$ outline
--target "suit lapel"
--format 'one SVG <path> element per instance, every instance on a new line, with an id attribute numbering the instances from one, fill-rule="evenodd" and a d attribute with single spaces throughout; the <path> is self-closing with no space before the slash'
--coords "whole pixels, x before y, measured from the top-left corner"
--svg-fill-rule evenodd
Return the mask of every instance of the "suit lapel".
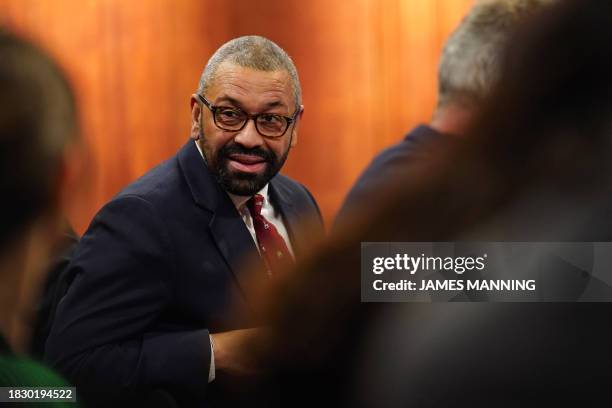
<path id="1" fill-rule="evenodd" d="M 225 191 L 214 178 L 206 165 L 193 141 L 189 141 L 178 153 L 179 163 L 195 202 L 204 211 L 213 212 L 209 224 L 210 232 L 219 251 L 223 256 L 238 284 L 243 294 L 247 298 L 248 288 L 252 282 L 248 275 L 244 273 L 244 262 L 250 255 L 262 262 L 258 254 L 257 249 L 251 235 L 237 211 L 233 203 Z"/>
<path id="2" fill-rule="evenodd" d="M 253 283 L 252 277 L 246 272 L 259 270 L 263 270 L 263 264 L 251 235 L 230 200 L 233 211 L 232 213 L 216 212 L 209 223 L 210 231 L 219 250 L 223 255 L 239 285 L 245 297 L 248 297 L 249 287 Z M 246 261 L 253 262 L 258 262 L 257 267 L 245 269 L 248 265 L 245 264 Z"/>
<path id="3" fill-rule="evenodd" d="M 276 210 L 280 212 L 287 230 L 295 256 L 298 257 L 299 251 L 301 244 L 296 231 L 300 218 L 291 196 L 291 192 L 283 185 L 279 182 L 277 177 L 274 177 L 270 182 L 270 198 Z"/>

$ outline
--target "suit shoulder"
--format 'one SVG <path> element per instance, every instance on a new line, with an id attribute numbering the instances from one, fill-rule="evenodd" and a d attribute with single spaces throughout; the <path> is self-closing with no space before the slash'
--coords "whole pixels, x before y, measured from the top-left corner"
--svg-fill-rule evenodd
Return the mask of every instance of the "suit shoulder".
<path id="1" fill-rule="evenodd" d="M 273 179 L 274 183 L 278 186 L 282 186 L 286 188 L 293 189 L 303 189 L 307 188 L 297 181 L 291 178 L 280 173 L 278 173 Z"/>
<path id="2" fill-rule="evenodd" d="M 271 180 L 273 185 L 275 190 L 276 190 L 280 193 L 294 197 L 297 196 L 302 198 L 306 198 L 311 201 L 316 205 L 314 198 L 308 188 L 301 183 L 289 177 L 279 173 Z"/>
<path id="3" fill-rule="evenodd" d="M 128 185 L 113 198 L 113 200 L 124 198 L 130 196 L 137 196 L 149 202 L 154 203 L 168 198 L 174 195 L 181 184 L 181 176 L 176 156 L 159 164 Z"/>
<path id="4" fill-rule="evenodd" d="M 322 216 L 318 205 L 314 197 L 307 187 L 301 183 L 287 176 L 286 176 L 279 173 L 270 181 L 276 194 L 286 200 L 289 200 L 301 207 L 314 209 L 320 218 Z"/>

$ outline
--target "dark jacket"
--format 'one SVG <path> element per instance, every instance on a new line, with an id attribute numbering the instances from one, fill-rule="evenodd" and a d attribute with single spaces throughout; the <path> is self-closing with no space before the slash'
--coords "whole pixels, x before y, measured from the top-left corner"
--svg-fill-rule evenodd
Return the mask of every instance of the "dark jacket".
<path id="1" fill-rule="evenodd" d="M 374 158 L 355 183 L 349 192 L 336 216 L 335 225 L 345 222 L 349 214 L 365 205 L 370 205 L 374 196 L 382 191 L 385 187 L 390 188 L 394 186 L 396 181 L 411 168 L 412 164 L 429 154 L 429 145 L 434 142 L 444 137 L 444 136 L 426 125 L 420 125 L 407 134 L 402 141 L 384 150 Z"/>
<path id="2" fill-rule="evenodd" d="M 230 198 L 210 173 L 194 143 L 190 141 L 172 158 L 150 171 L 125 189 L 101 209 L 82 238 L 69 268 L 75 279 L 60 305 L 46 348 L 46 359 L 83 391 L 102 397 L 115 394 L 120 400 L 126 395 L 138 395 L 153 388 L 168 390 L 180 401 L 195 405 L 209 400 L 217 381 L 208 384 L 210 353 L 209 333 L 249 327 L 253 325 L 249 312 L 249 291 L 242 263 L 248 255 L 257 254 L 254 242 Z M 296 256 L 313 236 L 304 236 L 296 226 L 311 217 L 322 231 L 321 217 L 315 201 L 305 187 L 281 174 L 270 180 L 270 199 L 283 216 Z"/>

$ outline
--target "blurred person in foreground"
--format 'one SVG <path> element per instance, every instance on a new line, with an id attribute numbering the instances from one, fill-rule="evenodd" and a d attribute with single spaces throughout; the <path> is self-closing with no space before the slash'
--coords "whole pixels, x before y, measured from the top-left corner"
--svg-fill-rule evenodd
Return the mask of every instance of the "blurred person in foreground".
<path id="1" fill-rule="evenodd" d="M 276 394 L 261 386 L 271 405 L 309 406 L 322 401 L 329 405 L 359 407 L 437 407 L 460 406 L 481 407 L 610 406 L 611 324 L 612 309 L 609 303 L 530 303 L 360 304 L 360 241 L 428 242 L 433 241 L 610 241 L 612 236 L 612 50 L 612 3 L 606 0 L 577 0 L 560 2 L 531 17 L 513 36 L 505 49 L 500 80 L 461 140 L 441 146 L 433 156 L 406 174 L 387 200 L 372 206 L 369 215 L 334 233 L 324 249 L 300 265 L 293 276 L 280 284 L 282 307 L 270 306 L 272 334 L 263 345 L 271 389 L 282 390 Z M 298 325 L 293 320 L 298 311 L 302 317 Z"/>
<path id="2" fill-rule="evenodd" d="M 66 382 L 49 369 L 23 356 L 29 348 L 35 309 L 55 245 L 60 237 L 63 226 L 62 211 L 76 174 L 70 160 L 71 147 L 76 146 L 77 134 L 75 103 L 68 82 L 58 67 L 48 56 L 31 44 L 5 31 L 0 31 L 0 189 L 3 198 L 0 207 L 0 386 L 42 387 L 67 386 Z"/>
<path id="3" fill-rule="evenodd" d="M 250 314 L 252 298 L 251 280 L 268 281 L 322 233 L 322 220 L 315 200 L 303 185 L 279 173 L 296 142 L 303 109 L 297 69 L 288 54 L 272 41 L 255 35 L 232 39 L 213 54 L 202 73 L 197 91 L 191 97 L 191 137 L 178 153 L 125 188 L 99 211 L 81 240 L 68 269 L 76 277 L 59 307 L 46 347 L 46 359 L 76 385 L 92 404 L 107 405 L 117 402 L 138 401 L 150 392 L 163 391 L 183 406 L 242 405 L 241 387 L 247 383 L 252 369 L 245 364 L 243 343 L 260 332 Z M 299 226 L 312 220 L 313 230 L 305 231 Z"/>
<path id="4" fill-rule="evenodd" d="M 371 203 L 372 197 L 383 197 L 387 189 L 395 187 L 398 179 L 419 161 L 428 158 L 439 143 L 455 137 L 464 135 L 468 125 L 499 76 L 500 72 L 500 57 L 509 36 L 518 23 L 543 7 L 549 4 L 554 0 L 478 0 L 447 40 L 443 48 L 438 69 L 438 102 L 429 124 L 421 124 L 409 132 L 402 141 L 386 149 L 375 157 L 358 179 L 347 195 L 336 217 L 335 225 L 351 221 L 351 214 L 359 216 L 359 209 L 366 211 Z"/>

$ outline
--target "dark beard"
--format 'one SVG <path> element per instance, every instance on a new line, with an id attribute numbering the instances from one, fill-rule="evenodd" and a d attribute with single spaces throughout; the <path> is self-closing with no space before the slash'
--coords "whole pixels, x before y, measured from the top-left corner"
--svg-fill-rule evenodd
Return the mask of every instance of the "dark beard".
<path id="1" fill-rule="evenodd" d="M 252 196 L 261 190 L 269 181 L 273 177 L 278 173 L 284 164 L 288 155 L 289 147 L 280 159 L 271 151 L 267 151 L 260 148 L 248 149 L 236 143 L 232 143 L 224 146 L 217 152 L 213 160 L 208 162 L 211 171 L 226 191 L 232 194 L 242 196 Z M 257 156 L 262 158 L 266 164 L 263 174 L 255 174 L 229 170 L 228 163 L 231 154 L 241 154 Z"/>

